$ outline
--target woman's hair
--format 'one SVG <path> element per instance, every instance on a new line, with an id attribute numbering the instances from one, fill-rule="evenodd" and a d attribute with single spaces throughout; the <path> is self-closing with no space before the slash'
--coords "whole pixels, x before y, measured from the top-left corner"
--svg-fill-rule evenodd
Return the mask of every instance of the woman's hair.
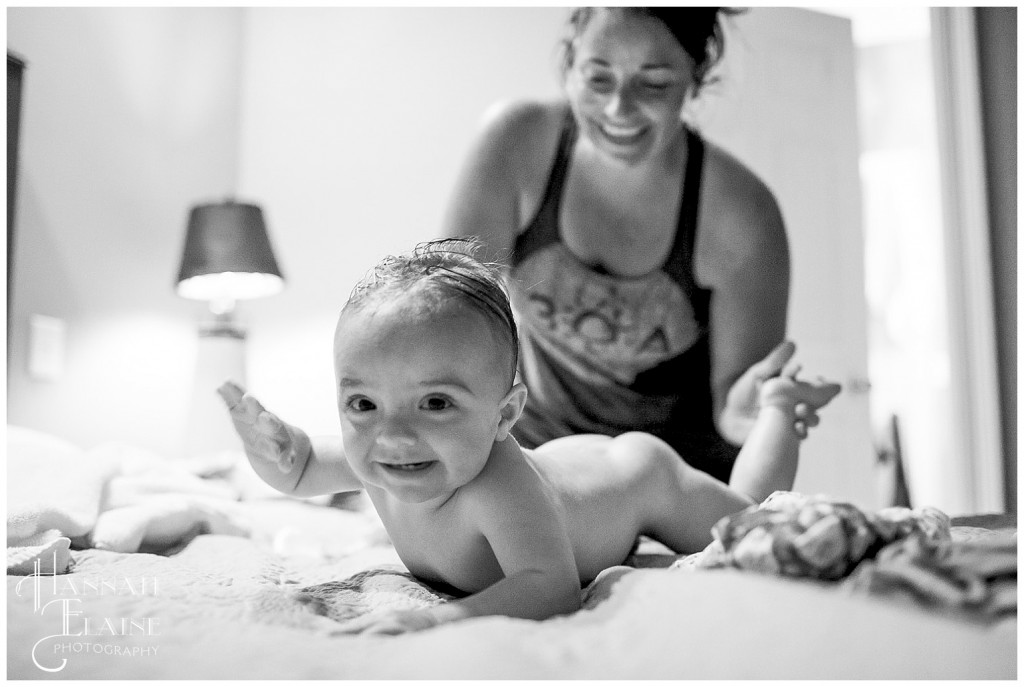
<path id="1" fill-rule="evenodd" d="M 475 256 L 481 245 L 475 237 L 434 240 L 418 244 L 411 253 L 385 257 L 357 283 L 342 311 L 396 299 L 400 296 L 412 297 L 418 313 L 436 313 L 450 307 L 454 302 L 474 309 L 488 320 L 497 339 L 506 345 L 509 362 L 509 385 L 513 382 L 517 370 L 519 338 L 508 295 L 504 286 L 499 265 L 481 262 Z"/>
<path id="2" fill-rule="evenodd" d="M 661 21 L 694 62 L 694 76 L 693 96 L 698 95 L 702 89 L 712 81 L 711 71 L 724 55 L 725 39 L 721 23 L 721 16 L 739 13 L 736 9 L 713 7 L 631 7 L 609 8 L 582 7 L 573 9 L 567 24 L 567 34 L 561 41 L 561 66 L 563 75 L 571 68 L 575 59 L 575 41 L 582 33 L 597 9 L 618 10 L 628 15 L 650 17 Z"/>

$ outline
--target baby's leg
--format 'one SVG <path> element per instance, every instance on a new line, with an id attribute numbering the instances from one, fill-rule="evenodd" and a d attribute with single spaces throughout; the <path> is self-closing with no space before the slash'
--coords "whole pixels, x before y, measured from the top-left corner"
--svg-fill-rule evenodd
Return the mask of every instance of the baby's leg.
<path id="1" fill-rule="evenodd" d="M 631 431 L 612 440 L 607 447 L 608 459 L 619 466 L 628 476 L 633 504 L 640 514 L 640 532 L 657 540 L 679 553 L 691 553 L 701 550 L 712 541 L 711 528 L 723 517 L 740 511 L 752 504 L 750 499 L 703 472 L 691 467 L 665 442 L 649 434 Z"/>

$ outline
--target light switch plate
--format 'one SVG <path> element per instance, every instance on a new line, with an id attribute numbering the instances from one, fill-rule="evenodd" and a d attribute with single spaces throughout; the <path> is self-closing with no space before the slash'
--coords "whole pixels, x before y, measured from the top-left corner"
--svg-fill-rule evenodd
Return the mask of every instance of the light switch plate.
<path id="1" fill-rule="evenodd" d="M 60 378 L 64 371 L 66 332 L 66 324 L 64 320 L 53 317 L 41 315 L 30 315 L 30 332 L 28 370 L 31 378 L 42 381 L 53 381 Z"/>

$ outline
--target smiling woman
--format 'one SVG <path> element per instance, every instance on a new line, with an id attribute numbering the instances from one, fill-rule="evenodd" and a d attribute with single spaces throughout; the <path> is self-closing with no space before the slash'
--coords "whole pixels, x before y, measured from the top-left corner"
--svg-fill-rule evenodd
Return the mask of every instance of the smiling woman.
<path id="1" fill-rule="evenodd" d="M 513 304 L 519 318 L 521 342 L 520 374 L 531 393 L 514 435 L 527 447 L 578 433 L 616 434 L 639 429 L 659 436 L 703 470 L 725 482 L 749 429 L 755 380 L 776 374 L 793 352 L 784 342 L 789 284 L 788 246 L 781 215 L 771 192 L 750 170 L 683 123 L 683 108 L 702 91 L 724 49 L 721 8 L 579 8 L 570 15 L 562 62 L 564 100 L 513 102 L 494 112 L 467 160 L 449 208 L 445 231 L 453 235 L 480 235 L 492 256 L 507 259 Z"/>

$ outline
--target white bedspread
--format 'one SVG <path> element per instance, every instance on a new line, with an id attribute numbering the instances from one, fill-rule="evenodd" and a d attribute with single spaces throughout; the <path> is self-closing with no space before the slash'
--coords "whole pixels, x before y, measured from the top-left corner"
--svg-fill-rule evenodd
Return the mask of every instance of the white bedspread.
<path id="1" fill-rule="evenodd" d="M 673 570 L 666 567 L 679 557 L 648 555 L 645 560 L 662 568 L 610 568 L 587 589 L 583 611 L 540 622 L 496 617 L 473 619 L 399 637 L 335 636 L 338 621 L 375 610 L 444 603 L 445 598 L 416 581 L 402 565 L 372 509 L 342 510 L 289 499 L 246 498 L 229 484 L 200 479 L 186 469 L 113 443 L 88 453 L 49 438 L 23 434 L 12 438 L 19 457 L 9 456 L 7 676 L 12 679 L 357 679 L 558 678 L 969 679 L 1016 677 L 1016 616 L 993 623 L 860 594 L 846 586 L 731 569 Z M 160 548 L 180 540 L 188 542 L 168 550 Z"/>
<path id="2" fill-rule="evenodd" d="M 733 570 L 610 569 L 589 588 L 584 611 L 541 622 L 502 618 L 475 619 L 401 637 L 334 637 L 335 619 L 377 606 L 395 607 L 440 603 L 441 599 L 408 576 L 371 515 L 287 501 L 249 503 L 256 538 L 203 534 L 173 556 L 91 550 L 75 553 L 75 564 L 68 576 L 8 577 L 8 678 L 149 679 L 236 678 L 268 679 L 537 678 L 777 678 L 1011 678 L 1016 676 L 1016 621 L 983 626 L 844 592 L 836 587 Z M 64 635 L 62 607 L 69 604 L 75 612 Z M 310 589 L 323 603 L 309 603 Z"/>

